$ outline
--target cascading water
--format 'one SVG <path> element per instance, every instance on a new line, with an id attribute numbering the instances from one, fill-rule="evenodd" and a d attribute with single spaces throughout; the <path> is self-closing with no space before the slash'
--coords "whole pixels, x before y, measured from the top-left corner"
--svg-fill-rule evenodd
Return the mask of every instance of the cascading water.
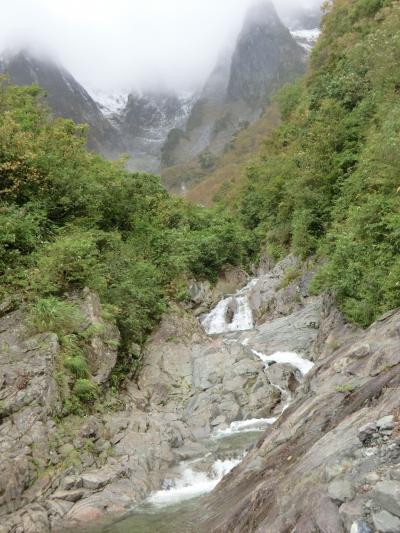
<path id="1" fill-rule="evenodd" d="M 299 370 L 302 376 L 304 376 L 313 368 L 314 364 L 310 361 L 301 357 L 297 354 L 293 352 L 276 352 L 269 356 L 266 355 L 253 349 L 251 351 L 265 363 L 267 364 L 270 362 L 280 364 L 288 364 L 294 367 Z"/>
<path id="2" fill-rule="evenodd" d="M 246 455 L 245 450 L 257 441 L 261 432 L 276 422 L 279 417 L 290 405 L 291 395 L 289 391 L 270 381 L 271 385 L 281 393 L 281 409 L 279 415 L 270 418 L 239 420 L 232 422 L 229 427 L 219 428 L 211 434 L 208 440 L 201 443 L 210 451 L 202 458 L 181 463 L 172 478 L 166 481 L 163 489 L 152 494 L 142 506 L 129 518 L 113 525 L 113 533 L 153 532 L 166 533 L 186 533 L 196 530 L 196 524 L 192 523 L 190 518 L 196 506 L 197 499 L 204 494 L 212 491 L 222 478 L 236 466 Z M 251 339 L 247 338 L 240 342 L 229 333 L 251 330 L 255 327 L 253 315 L 249 299 L 252 290 L 259 280 L 254 279 L 236 294 L 227 296 L 218 303 L 215 308 L 201 319 L 201 325 L 209 335 L 227 335 L 226 342 L 239 342 L 264 363 L 265 369 L 271 364 L 290 364 L 304 377 L 312 368 L 313 363 L 293 352 L 277 352 L 271 355 L 264 354 L 251 347 Z"/>
<path id="3" fill-rule="evenodd" d="M 215 334 L 219 334 L 237 331 L 251 330 L 254 326 L 254 322 L 252 310 L 248 298 L 249 293 L 259 280 L 254 278 L 242 289 L 235 294 L 227 297 L 220 301 L 214 309 L 201 320 L 202 325 L 207 334 L 211 335 Z"/>
<path id="4" fill-rule="evenodd" d="M 167 506 L 182 501 L 193 498 L 212 491 L 222 478 L 232 470 L 235 466 L 239 464 L 242 457 L 234 459 L 216 460 L 213 464 L 210 472 L 197 471 L 189 464 L 182 464 L 180 476 L 169 482 L 167 488 L 154 493 L 149 497 L 148 502 L 155 505 L 161 506 Z"/>

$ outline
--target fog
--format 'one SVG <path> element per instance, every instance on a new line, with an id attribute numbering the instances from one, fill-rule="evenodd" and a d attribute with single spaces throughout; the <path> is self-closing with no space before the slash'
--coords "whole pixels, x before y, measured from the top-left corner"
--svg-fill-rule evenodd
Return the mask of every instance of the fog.
<path id="1" fill-rule="evenodd" d="M 246 10 L 256 0 L 0 0 L 1 19 L 0 50 L 11 48 L 32 48 L 37 52 L 46 53 L 64 65 L 86 87 L 108 91 L 132 88 L 145 89 L 160 85 L 180 91 L 189 91 L 201 85 L 211 70 L 220 52 L 234 41 L 240 29 Z M 274 3 L 282 16 L 301 5 L 307 6 L 321 4 L 321 0 L 279 0 Z"/>

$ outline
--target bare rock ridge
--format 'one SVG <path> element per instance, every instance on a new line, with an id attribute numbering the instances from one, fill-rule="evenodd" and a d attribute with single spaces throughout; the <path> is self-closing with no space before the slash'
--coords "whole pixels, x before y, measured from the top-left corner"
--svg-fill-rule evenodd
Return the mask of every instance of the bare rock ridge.
<path id="1" fill-rule="evenodd" d="M 125 151 L 124 143 L 118 131 L 103 115 L 98 105 L 89 94 L 66 69 L 51 59 L 40 57 L 26 50 L 15 53 L 6 52 L 0 59 L 0 72 L 9 76 L 12 83 L 19 85 L 26 85 L 37 84 L 46 91 L 46 102 L 52 110 L 56 116 L 70 119 L 79 124 L 89 124 L 88 143 L 90 148 L 105 155 L 106 157 L 113 158 Z"/>
<path id="2" fill-rule="evenodd" d="M 243 28 L 238 40 L 232 59 L 229 82 L 227 90 L 228 99 L 233 101 L 242 100 L 254 107 L 264 106 L 274 89 L 279 85 L 292 79 L 304 72 L 304 53 L 299 47 L 287 28 L 282 23 L 272 3 L 263 2 L 253 6 L 248 12 Z"/>
<path id="3" fill-rule="evenodd" d="M 185 126 L 194 102 L 194 97 L 190 95 L 177 95 L 170 91 L 149 93 L 141 95 L 133 93 L 129 95 L 125 108 L 119 116 L 113 118 L 118 124 L 127 149 L 127 153 L 132 155 L 127 165 L 133 170 L 144 170 L 154 173 L 159 173 L 162 156 L 162 148 L 170 132 Z"/>
<path id="4" fill-rule="evenodd" d="M 203 166 L 212 165 L 212 159 L 227 149 L 235 133 L 258 119 L 268 104 L 274 91 L 287 82 L 304 73 L 307 55 L 304 49 L 291 34 L 281 21 L 272 3 L 268 2 L 259 2 L 249 9 L 241 32 L 233 50 L 222 55 L 194 106 L 184 129 L 178 134 L 177 130 L 171 132 L 163 149 L 163 167 L 181 165 L 198 156 Z"/>

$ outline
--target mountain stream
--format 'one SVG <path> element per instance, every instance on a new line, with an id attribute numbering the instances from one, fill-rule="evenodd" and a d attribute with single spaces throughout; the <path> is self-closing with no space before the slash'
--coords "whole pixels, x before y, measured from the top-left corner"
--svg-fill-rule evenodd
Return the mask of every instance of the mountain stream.
<path id="1" fill-rule="evenodd" d="M 181 463 L 171 470 L 164 482 L 162 490 L 155 492 L 149 496 L 147 500 L 118 522 L 104 529 L 104 533 L 188 533 L 196 530 L 196 525 L 190 520 L 201 503 L 202 497 L 213 490 L 222 478 L 234 468 L 245 456 L 248 450 L 255 445 L 265 429 L 275 423 L 279 416 L 279 412 L 277 417 L 235 421 L 228 427 L 214 431 L 209 438 L 201 443 L 208 451 L 203 457 Z M 248 345 L 249 339 L 239 341 L 234 333 L 254 330 L 255 324 L 248 296 L 258 280 L 254 278 L 247 286 L 237 292 L 222 299 L 211 312 L 201 318 L 201 325 L 207 334 L 223 336 L 226 342 L 241 342 L 244 347 Z M 277 352 L 269 356 L 249 347 L 253 354 L 261 359 L 266 367 L 270 364 L 288 364 L 295 368 L 300 379 L 312 369 L 313 363 L 292 352 Z M 290 391 L 282 389 L 278 384 L 270 383 L 281 392 L 280 414 L 289 407 L 291 400 Z"/>

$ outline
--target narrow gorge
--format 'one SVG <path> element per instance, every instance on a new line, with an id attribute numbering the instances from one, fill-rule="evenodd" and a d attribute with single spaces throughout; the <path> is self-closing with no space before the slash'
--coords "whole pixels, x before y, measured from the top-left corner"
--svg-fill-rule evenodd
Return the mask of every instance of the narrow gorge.
<path id="1" fill-rule="evenodd" d="M 66 0 L 43 0 L 41 9 L 14 10 L 30 0 L 22 0 L 2 6 L 5 31 L 0 36 L 0 533 L 400 533 L 400 0 L 331 0 L 323 4 L 318 0 L 285 0 L 274 6 L 270 1 L 188 0 L 177 14 L 171 0 L 98 2 L 93 10 L 81 1 L 78 17 Z M 27 48 L 18 45 L 20 21 L 35 37 Z M 88 90 L 57 60 L 57 50 L 74 72 L 81 72 Z"/>
<path id="2" fill-rule="evenodd" d="M 177 307 L 169 313 L 146 347 L 145 365 L 137 383 L 132 382 L 119 399 L 125 408 L 102 416 L 93 416 L 74 429 L 56 428 L 48 416 L 57 397 L 49 374 L 57 343 L 50 333 L 38 339 L 21 336 L 21 317 L 12 313 L 2 317 L 1 342 L 10 346 L 10 359 L 6 368 L 9 382 L 8 418 L 3 426 L 2 462 L 8 473 L 3 491 L 3 508 L 10 510 L 21 501 L 26 504 L 3 522 L 0 531 L 38 531 L 74 529 L 125 533 L 129 531 L 186 532 L 194 531 L 363 532 L 396 506 L 382 494 L 397 482 L 396 466 L 400 456 L 398 374 L 399 313 L 390 313 L 365 332 L 346 325 L 328 296 L 310 296 L 308 287 L 314 273 L 291 256 L 271 268 L 260 268 L 250 283 L 241 270 L 229 270 L 212 292 L 208 284 L 192 284 L 192 311 Z M 13 354 L 40 355 L 42 349 L 48 353 L 45 363 L 23 388 L 19 371 L 12 380 Z M 27 463 L 46 454 L 57 467 L 25 491 Z M 48 391 L 46 411 L 32 403 L 37 387 Z M 78 449 L 83 461 L 65 468 L 65 458 Z M 95 297 L 87 294 L 85 307 L 93 320 Z M 10 324 L 15 324 L 12 338 L 7 330 Z M 60 447 L 53 447 L 59 435 Z M 238 283 L 246 286 L 235 291 Z M 223 298 L 213 306 L 221 293 Z"/>

